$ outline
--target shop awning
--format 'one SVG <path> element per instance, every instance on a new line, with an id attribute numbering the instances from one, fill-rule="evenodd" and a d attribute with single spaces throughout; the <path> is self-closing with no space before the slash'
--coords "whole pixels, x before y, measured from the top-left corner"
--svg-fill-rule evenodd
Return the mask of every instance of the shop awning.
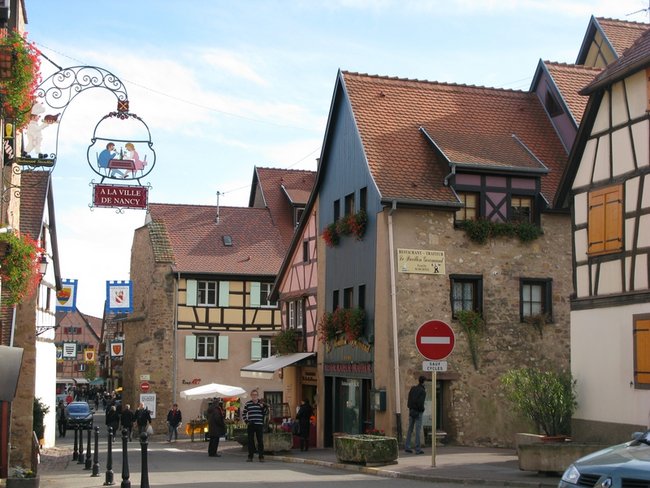
<path id="1" fill-rule="evenodd" d="M 76 384 L 87 384 L 90 382 L 85 378 L 75 378 L 74 380 Z"/>
<path id="2" fill-rule="evenodd" d="M 302 360 L 315 355 L 314 351 L 306 353 L 297 353 L 282 355 L 275 355 L 261 360 L 244 367 L 240 369 L 240 376 L 243 377 L 265 379 L 272 379 L 275 371 L 294 364 Z"/>

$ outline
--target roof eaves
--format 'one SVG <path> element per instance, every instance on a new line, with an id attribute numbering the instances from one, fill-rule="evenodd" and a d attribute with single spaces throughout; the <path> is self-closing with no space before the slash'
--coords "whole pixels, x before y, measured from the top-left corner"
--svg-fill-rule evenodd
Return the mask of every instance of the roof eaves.
<path id="1" fill-rule="evenodd" d="M 464 207 L 461 202 L 440 201 L 432 200 L 419 200 L 403 198 L 381 198 L 381 204 L 387 206 L 391 206 L 394 204 L 395 206 L 412 207 L 441 207 L 451 209 L 458 209 Z"/>

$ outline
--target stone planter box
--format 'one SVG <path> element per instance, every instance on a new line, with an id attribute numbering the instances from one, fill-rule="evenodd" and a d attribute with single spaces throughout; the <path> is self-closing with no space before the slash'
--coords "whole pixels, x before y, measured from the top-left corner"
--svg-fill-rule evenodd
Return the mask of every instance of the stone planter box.
<path id="1" fill-rule="evenodd" d="M 338 462 L 347 463 L 356 463 L 368 465 L 380 465 L 393 464 L 397 462 L 398 454 L 398 448 L 397 439 L 393 437 L 366 435 L 346 435 L 334 438 L 336 458 Z"/>
<path id="2" fill-rule="evenodd" d="M 293 442 L 293 437 L 291 433 L 287 432 L 271 432 L 271 433 L 263 433 L 264 451 L 268 453 L 291 450 Z M 246 429 L 234 429 L 233 434 L 233 439 L 245 448 L 248 446 L 248 438 Z"/>
<path id="3" fill-rule="evenodd" d="M 6 488 L 39 488 L 40 481 L 39 477 L 35 477 L 31 478 L 6 478 Z"/>
<path id="4" fill-rule="evenodd" d="M 561 473 L 574 461 L 582 457 L 607 447 L 606 445 L 577 443 L 569 441 L 551 442 L 543 441 L 542 436 L 530 435 L 523 435 L 517 434 L 517 451 L 520 470 L 547 473 Z"/>

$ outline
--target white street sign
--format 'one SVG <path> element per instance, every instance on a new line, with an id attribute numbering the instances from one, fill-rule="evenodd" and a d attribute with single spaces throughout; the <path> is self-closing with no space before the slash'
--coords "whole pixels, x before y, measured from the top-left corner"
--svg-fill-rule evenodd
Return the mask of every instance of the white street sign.
<path id="1" fill-rule="evenodd" d="M 423 371 L 431 372 L 435 371 L 438 372 L 442 372 L 447 371 L 447 361 L 441 360 L 435 361 L 422 361 L 422 367 Z"/>

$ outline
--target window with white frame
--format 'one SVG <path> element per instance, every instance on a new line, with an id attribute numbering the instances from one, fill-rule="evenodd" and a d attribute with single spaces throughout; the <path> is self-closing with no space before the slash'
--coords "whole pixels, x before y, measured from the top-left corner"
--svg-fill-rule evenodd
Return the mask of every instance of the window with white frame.
<path id="1" fill-rule="evenodd" d="M 201 361 L 212 361 L 228 358 L 228 336 L 221 334 L 193 334 L 185 337 L 185 359 Z"/>
<path id="2" fill-rule="evenodd" d="M 271 283 L 261 283 L 260 288 L 260 307 L 276 307 L 278 302 L 271 301 L 270 298 L 271 293 L 273 284 Z"/>
<path id="3" fill-rule="evenodd" d="M 290 301 L 292 302 L 288 302 L 287 307 L 288 316 L 287 317 L 287 322 L 288 328 L 292 329 L 296 327 L 296 302 L 294 301 Z"/>
<path id="4" fill-rule="evenodd" d="M 305 301 L 304 299 L 300 299 L 295 302 L 296 304 L 296 329 L 302 329 L 304 325 L 304 305 Z"/>
<path id="5" fill-rule="evenodd" d="M 197 305 L 204 306 L 217 306 L 217 282 L 213 281 L 202 281 L 198 280 L 197 283 Z"/>
<path id="6" fill-rule="evenodd" d="M 256 337 L 251 339 L 251 360 L 255 361 L 270 357 L 275 354 L 275 347 L 271 337 Z"/>
<path id="7" fill-rule="evenodd" d="M 480 313 L 482 312 L 482 277 L 473 275 L 450 275 L 451 287 L 451 295 L 452 315 L 456 319 L 456 312 L 463 310 L 471 310 Z"/>
<path id="8" fill-rule="evenodd" d="M 520 281 L 520 314 L 522 322 L 531 317 L 540 316 L 544 316 L 546 321 L 552 321 L 552 279 L 538 279 L 522 278 Z"/>

